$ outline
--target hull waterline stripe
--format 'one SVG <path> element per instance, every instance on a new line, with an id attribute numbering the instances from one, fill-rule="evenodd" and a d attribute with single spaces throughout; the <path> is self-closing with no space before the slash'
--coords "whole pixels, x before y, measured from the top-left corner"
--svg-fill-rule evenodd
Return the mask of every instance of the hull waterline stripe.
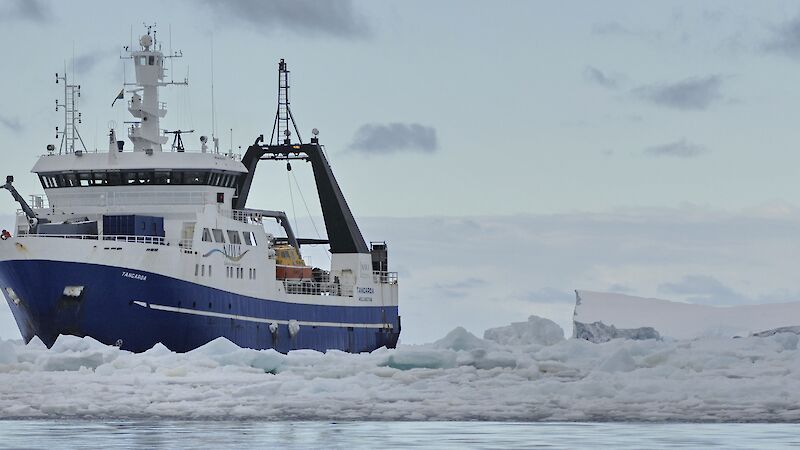
<path id="1" fill-rule="evenodd" d="M 140 301 L 132 301 L 138 306 L 156 310 L 211 317 L 224 318 L 269 324 L 275 323 L 281 325 L 288 325 L 290 321 L 284 320 L 261 318 L 231 314 L 222 313 L 184 308 L 148 303 Z M 380 323 L 350 323 L 328 322 L 300 321 L 296 321 L 298 325 L 305 326 L 332 327 L 345 328 L 345 327 L 360 328 L 387 329 L 392 329 L 393 325 L 389 323 L 384 324 Z"/>

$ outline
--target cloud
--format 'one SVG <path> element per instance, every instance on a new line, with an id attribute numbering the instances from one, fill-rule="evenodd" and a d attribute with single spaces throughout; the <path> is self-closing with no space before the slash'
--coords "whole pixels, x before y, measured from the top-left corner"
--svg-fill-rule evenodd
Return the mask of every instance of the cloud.
<path id="1" fill-rule="evenodd" d="M 108 50 L 99 50 L 79 55 L 72 59 L 69 65 L 70 68 L 74 68 L 75 73 L 79 75 L 85 75 L 92 71 L 97 65 L 103 61 L 108 60 L 109 56 L 116 54 L 116 49 L 110 49 Z"/>
<path id="2" fill-rule="evenodd" d="M 12 0 L 5 3 L 5 8 L 0 9 L 0 21 L 7 21 L 22 20 L 41 23 L 47 22 L 51 19 L 52 15 L 49 5 L 40 0 Z"/>
<path id="3" fill-rule="evenodd" d="M 18 117 L 11 117 L 3 115 L 0 115 L 0 124 L 9 130 L 16 133 L 23 131 L 23 127 Z"/>
<path id="4" fill-rule="evenodd" d="M 662 40 L 665 34 L 659 31 L 630 28 L 615 21 L 594 24 L 592 27 L 591 33 L 598 36 L 619 37 L 630 37 L 644 40 L 652 43 Z"/>
<path id="5" fill-rule="evenodd" d="M 793 59 L 800 59 L 800 14 L 790 20 L 778 26 L 773 27 L 771 37 L 764 43 L 763 48 L 768 51 L 782 54 Z"/>
<path id="6" fill-rule="evenodd" d="M 467 296 L 470 292 L 488 285 L 487 281 L 483 279 L 475 277 L 468 277 L 468 278 L 458 281 L 450 283 L 437 283 L 432 286 L 432 289 L 437 293 L 434 295 L 450 298 L 462 298 Z"/>
<path id="7" fill-rule="evenodd" d="M 619 86 L 619 82 L 616 78 L 606 74 L 599 69 L 591 66 L 586 66 L 583 73 L 584 75 L 584 79 L 592 83 L 597 84 L 603 87 L 610 89 L 615 89 Z"/>
<path id="8" fill-rule="evenodd" d="M 239 22 L 248 24 L 263 32 L 270 32 L 277 28 L 303 35 L 325 35 L 346 38 L 366 37 L 372 32 L 364 18 L 357 13 L 351 0 L 205 0 L 205 4 L 211 8 L 215 14 Z"/>
<path id="9" fill-rule="evenodd" d="M 665 144 L 652 146 L 647 148 L 643 152 L 647 155 L 657 157 L 666 156 L 673 157 L 690 158 L 695 157 L 708 152 L 709 150 L 703 146 L 692 143 L 683 138 L 683 139 L 673 142 Z"/>
<path id="10" fill-rule="evenodd" d="M 713 277 L 704 275 L 687 275 L 679 281 L 675 282 L 664 283 L 658 286 L 658 291 L 665 294 L 685 296 L 691 303 L 713 305 L 726 305 L 752 303 L 752 301 L 744 296 L 736 292 Z"/>
<path id="11" fill-rule="evenodd" d="M 672 83 L 655 84 L 645 85 L 636 88 L 632 91 L 632 95 L 660 106 L 684 110 L 706 110 L 713 102 L 723 99 L 720 90 L 723 79 L 718 75 L 699 78 L 695 77 Z"/>
<path id="12" fill-rule="evenodd" d="M 529 292 L 524 295 L 524 299 L 531 302 L 540 303 L 567 303 L 574 304 L 576 299 L 574 291 L 570 290 L 558 289 L 551 287 L 546 287 L 538 290 Z"/>
<path id="13" fill-rule="evenodd" d="M 418 124 L 392 123 L 388 124 L 364 124 L 356 132 L 348 149 L 370 154 L 389 154 L 407 151 L 425 153 L 434 153 L 438 148 L 437 134 L 435 128 Z"/>

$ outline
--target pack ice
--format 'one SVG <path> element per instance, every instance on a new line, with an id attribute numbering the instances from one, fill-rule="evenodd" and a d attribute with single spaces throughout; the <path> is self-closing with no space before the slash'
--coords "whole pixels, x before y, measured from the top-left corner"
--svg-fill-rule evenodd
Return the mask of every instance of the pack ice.
<path id="1" fill-rule="evenodd" d="M 280 420 L 367 420 L 668 421 L 800 421 L 800 357 L 797 334 L 781 331 L 765 337 L 752 336 L 739 339 L 709 337 L 687 341 L 614 339 L 597 345 L 582 339 L 564 339 L 562 330 L 549 320 L 531 316 L 530 320 L 486 331 L 484 340 L 459 327 L 434 343 L 354 355 L 340 352 L 292 351 L 287 356 L 271 350 L 261 351 L 240 348 L 221 338 L 191 352 L 179 355 L 160 345 L 138 355 L 85 338 L 62 336 L 49 351 L 36 338 L 27 346 L 18 341 L 0 341 L 0 418 L 134 418 Z"/>

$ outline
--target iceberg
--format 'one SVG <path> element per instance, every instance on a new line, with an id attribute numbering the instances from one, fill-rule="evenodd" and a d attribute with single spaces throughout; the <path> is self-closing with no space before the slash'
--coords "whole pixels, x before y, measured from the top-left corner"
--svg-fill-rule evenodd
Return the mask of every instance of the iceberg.
<path id="1" fill-rule="evenodd" d="M 585 339 L 595 342 L 603 342 L 613 338 L 650 339 L 663 337 L 682 340 L 706 337 L 740 337 L 784 327 L 800 326 L 800 302 L 731 306 L 712 306 L 683 303 L 659 299 L 637 297 L 628 295 L 580 290 L 576 292 L 576 303 L 573 319 L 573 337 Z"/>

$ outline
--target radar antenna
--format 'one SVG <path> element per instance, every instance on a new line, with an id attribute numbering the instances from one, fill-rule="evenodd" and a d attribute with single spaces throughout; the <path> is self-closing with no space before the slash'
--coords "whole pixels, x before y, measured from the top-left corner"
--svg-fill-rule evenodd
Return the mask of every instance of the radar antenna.
<path id="1" fill-rule="evenodd" d="M 80 85 L 73 84 L 69 84 L 67 77 L 66 65 L 62 77 L 56 72 L 56 84 L 63 80 L 64 88 L 64 98 L 63 102 L 56 101 L 56 112 L 60 109 L 64 109 L 64 127 L 62 131 L 56 126 L 56 140 L 61 136 L 61 143 L 59 149 L 59 154 L 75 153 L 76 151 L 81 152 L 80 148 L 76 148 L 76 141 L 79 142 L 83 152 L 87 151 L 84 143 L 76 125 L 82 123 L 82 116 L 77 107 L 77 99 L 80 98 Z"/>

